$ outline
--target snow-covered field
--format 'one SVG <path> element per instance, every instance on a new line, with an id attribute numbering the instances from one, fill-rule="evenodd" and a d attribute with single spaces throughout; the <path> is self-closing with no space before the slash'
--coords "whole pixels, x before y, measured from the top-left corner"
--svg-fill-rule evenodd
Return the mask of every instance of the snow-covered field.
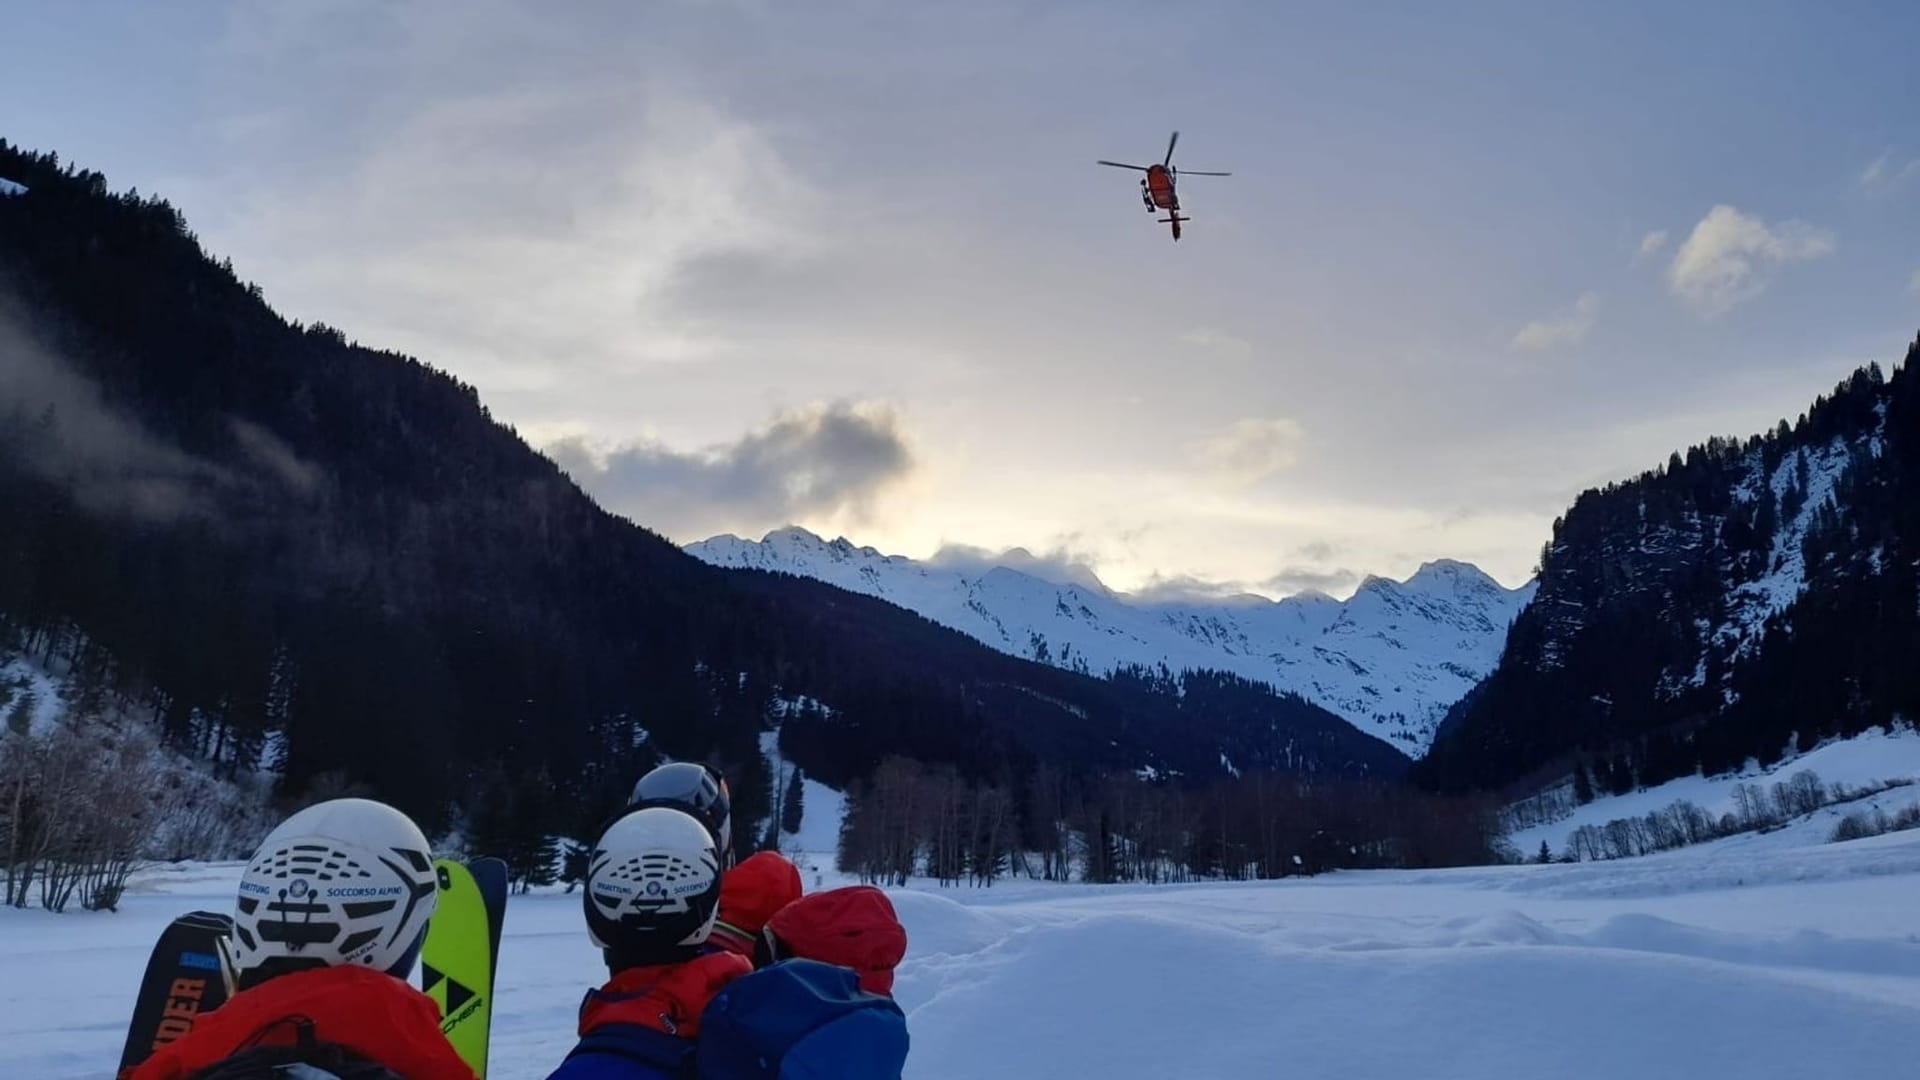
<path id="1" fill-rule="evenodd" d="M 1116 1080 L 1181 1077 L 1498 1078 L 1786 1078 L 1911 1075 L 1920 1056 L 1920 834 L 1903 833 L 1834 846 L 1720 844 L 1616 863 L 1420 872 L 1349 873 L 1293 882 L 1152 887 L 1004 884 L 988 890 L 896 890 L 912 944 L 896 990 L 911 1019 L 913 1080 L 1079 1076 Z M 186 909 L 227 905 L 237 866 L 193 866 L 147 875 L 120 915 L 0 913 L 0 1077 L 71 1078 L 109 1076 L 149 944 L 168 918 Z M 493 1075 L 544 1078 L 570 1045 L 580 992 L 599 974 L 572 895 L 515 897 L 505 929 Z"/>

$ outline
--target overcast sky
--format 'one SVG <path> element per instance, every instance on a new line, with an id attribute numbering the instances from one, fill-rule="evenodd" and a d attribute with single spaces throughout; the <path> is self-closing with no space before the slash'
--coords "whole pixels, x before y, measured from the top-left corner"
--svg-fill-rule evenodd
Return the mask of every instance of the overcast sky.
<path id="1" fill-rule="evenodd" d="M 162 193 L 289 318 L 334 324 L 362 343 L 409 352 L 476 385 L 493 412 L 562 462 L 607 505 L 684 542 L 725 530 L 752 536 L 789 522 L 916 557 L 956 544 L 1089 563 L 1110 585 L 1348 591 L 1364 572 L 1402 576 L 1436 556 L 1473 560 L 1510 586 L 1527 578 L 1554 517 L 1583 488 L 1626 476 L 1712 434 L 1748 434 L 1797 413 L 1859 363 L 1896 360 L 1920 323 L 1920 5 L 1722 3 L 1304 4 L 606 2 L 18 4 L 0 38 L 0 136 L 106 172 L 112 185 Z M 1093 160 L 1156 160 L 1178 127 L 1177 165 L 1235 173 L 1180 185 L 1191 224 L 1177 246 L 1141 207 L 1133 176 Z"/>

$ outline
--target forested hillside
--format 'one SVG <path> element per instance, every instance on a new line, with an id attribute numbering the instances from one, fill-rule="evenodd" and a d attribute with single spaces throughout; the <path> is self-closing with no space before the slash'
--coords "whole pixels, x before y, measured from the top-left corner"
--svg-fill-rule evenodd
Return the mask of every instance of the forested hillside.
<path id="1" fill-rule="evenodd" d="M 1578 792 L 1624 791 L 1694 772 L 1724 772 L 1754 758 L 1764 765 L 1827 738 L 1920 716 L 1920 378 L 1918 341 L 1888 377 L 1877 364 L 1860 369 L 1793 422 L 1745 440 L 1715 439 L 1672 456 L 1664 468 L 1582 495 L 1559 522 L 1543 554 L 1538 594 L 1516 622 L 1496 671 L 1453 711 L 1416 776 L 1438 789 L 1507 788 L 1519 793 L 1571 775 Z"/>

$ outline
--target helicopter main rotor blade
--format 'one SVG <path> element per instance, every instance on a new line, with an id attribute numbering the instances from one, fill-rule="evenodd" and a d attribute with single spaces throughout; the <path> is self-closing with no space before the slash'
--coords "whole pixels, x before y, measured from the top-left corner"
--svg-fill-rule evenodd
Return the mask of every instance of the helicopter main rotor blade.
<path id="1" fill-rule="evenodd" d="M 1229 172 L 1216 172 L 1189 170 L 1180 170 L 1178 175 L 1183 176 L 1219 176 L 1223 177 L 1233 175 Z"/>
<path id="2" fill-rule="evenodd" d="M 1148 167 L 1103 160 L 1099 160 L 1096 164 L 1140 171 L 1148 171 Z"/>
<path id="3" fill-rule="evenodd" d="M 1170 164 L 1171 157 L 1180 134 L 1179 133 L 1176 129 L 1172 134 L 1166 154 L 1162 164 L 1166 165 Z"/>

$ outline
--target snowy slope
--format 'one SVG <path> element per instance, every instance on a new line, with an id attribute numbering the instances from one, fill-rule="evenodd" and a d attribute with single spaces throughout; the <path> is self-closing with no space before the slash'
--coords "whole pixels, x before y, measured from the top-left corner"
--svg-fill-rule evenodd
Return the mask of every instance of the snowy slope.
<path id="1" fill-rule="evenodd" d="M 43 667 L 23 657 L 0 661 L 0 720 L 10 719 L 16 710 L 25 710 L 22 714 L 30 730 L 38 733 L 46 731 L 67 707 L 59 680 Z"/>
<path id="2" fill-rule="evenodd" d="M 1853 789 L 1867 789 L 1892 780 L 1920 779 L 1920 732 L 1905 728 L 1891 732 L 1876 728 L 1855 738 L 1830 742 L 1761 770 L 1756 766 L 1716 777 L 1688 776 L 1624 795 L 1598 797 L 1560 820 L 1515 831 L 1509 838 L 1519 852 L 1530 855 L 1545 841 L 1557 856 L 1565 851 L 1569 836 L 1583 825 L 1603 826 L 1616 819 L 1643 817 L 1684 799 L 1717 817 L 1735 811 L 1733 789 L 1740 784 L 1772 785 L 1803 770 L 1813 771 L 1827 785 L 1844 784 Z M 1844 815 L 1881 808 L 1890 815 L 1904 806 L 1920 803 L 1920 784 L 1892 789 L 1877 796 L 1827 807 L 1782 829 L 1759 836 L 1735 836 L 1716 843 L 1736 847 L 1823 842 Z"/>
<path id="3" fill-rule="evenodd" d="M 1427 563 L 1403 583 L 1371 576 L 1345 602 L 1307 592 L 1276 602 L 1250 595 L 1212 602 L 1147 603 L 1107 590 L 1096 580 L 1052 581 L 1005 565 L 978 572 L 936 567 L 788 527 L 755 542 L 727 535 L 689 545 L 688 552 L 714 565 L 786 572 L 890 601 L 1005 652 L 1097 674 L 1128 663 L 1223 670 L 1295 691 L 1413 755 L 1424 749 L 1446 710 L 1494 666 L 1509 624 L 1534 593 L 1532 584 L 1509 591 L 1469 564 L 1445 560 Z"/>
<path id="4" fill-rule="evenodd" d="M 842 826 L 846 813 L 846 794 L 805 775 L 802 770 L 801 813 L 798 832 L 781 832 L 778 850 L 801 870 L 804 882 L 813 883 L 834 872 Z M 779 734 L 777 729 L 761 733 L 760 749 L 775 783 L 774 798 L 781 798 L 789 775 L 799 767 L 783 758 L 778 745 Z M 776 703 L 776 714 L 781 715 L 803 702 L 785 700 Z"/>
<path id="5" fill-rule="evenodd" d="M 1112 1080 L 1290 1077 L 1354 1080 L 1671 1080 L 1910 1076 L 1920 1046 L 1920 834 L 1898 834 L 1841 845 L 1756 851 L 1682 851 L 1621 863 L 1341 874 L 1297 881 L 1193 886 L 1054 886 L 1007 882 L 982 890 L 892 890 L 911 943 L 895 987 L 913 1040 L 906 1075 L 917 1080 L 1081 1076 Z M 0 981 L 0 1076 L 76 1080 L 110 1074 L 149 945 L 168 919 L 183 910 L 229 906 L 238 866 L 188 866 L 144 875 L 119 915 L 0 910 L 0 970 L 36 975 Z M 578 896 L 550 891 L 512 898 L 505 929 L 491 1073 L 505 1080 L 545 1077 L 571 1047 L 581 992 L 604 975 L 580 922 Z"/>
<path id="6" fill-rule="evenodd" d="M 0 177 L 0 197 L 7 197 L 25 194 L 29 190 L 26 186 L 15 181 Z"/>

